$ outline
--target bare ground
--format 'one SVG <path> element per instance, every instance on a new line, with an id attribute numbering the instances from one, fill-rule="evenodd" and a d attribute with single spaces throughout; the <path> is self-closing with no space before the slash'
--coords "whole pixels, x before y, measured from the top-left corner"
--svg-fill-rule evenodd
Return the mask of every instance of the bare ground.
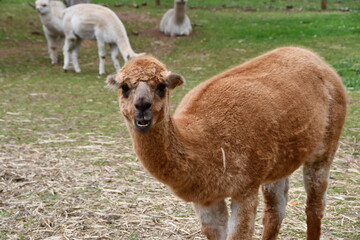
<path id="1" fill-rule="evenodd" d="M 182 202 L 170 193 L 167 188 L 157 182 L 143 170 L 132 151 L 128 138 L 112 139 L 108 137 L 89 134 L 87 138 L 92 144 L 83 146 L 76 137 L 63 135 L 49 136 L 39 139 L 36 143 L 15 145 L 7 144 L 1 146 L 0 163 L 1 168 L 0 173 L 0 239 L 119 239 L 205 239 L 199 232 L 200 227 L 190 204 Z M 349 231 L 349 228 L 342 229 L 341 224 L 352 225 L 355 232 L 359 218 L 359 198 L 352 190 L 359 182 L 359 157 L 351 155 L 352 147 L 359 147 L 359 143 L 347 143 L 343 140 L 334 164 L 328 197 L 328 205 L 324 223 L 324 239 L 348 239 L 339 237 L 347 235 L 341 231 Z M 303 211 L 305 196 L 301 181 L 301 174 L 298 170 L 291 179 L 292 185 L 287 209 L 288 213 L 282 229 L 282 239 L 294 239 L 303 238 L 305 229 L 304 215 Z M 351 211 L 338 208 L 338 204 L 345 201 L 353 205 Z M 261 230 L 261 205 L 258 214 L 256 233 L 258 237 Z M 330 191 L 332 189 L 344 189 L 339 192 Z"/>

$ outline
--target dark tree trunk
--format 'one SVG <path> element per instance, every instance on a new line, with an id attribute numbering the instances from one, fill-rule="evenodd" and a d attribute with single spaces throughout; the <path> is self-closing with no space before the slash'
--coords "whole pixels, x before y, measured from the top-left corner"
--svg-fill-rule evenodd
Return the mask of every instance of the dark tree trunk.
<path id="1" fill-rule="evenodd" d="M 326 10 L 327 8 L 327 0 L 321 0 L 321 8 L 322 10 Z"/>
<path id="2" fill-rule="evenodd" d="M 156 6 L 160 6 L 160 0 L 155 0 L 155 2 Z"/>

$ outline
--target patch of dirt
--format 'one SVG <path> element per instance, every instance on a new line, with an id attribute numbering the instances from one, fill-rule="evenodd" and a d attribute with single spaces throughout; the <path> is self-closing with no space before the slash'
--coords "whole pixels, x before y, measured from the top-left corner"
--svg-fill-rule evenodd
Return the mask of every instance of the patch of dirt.
<path id="1" fill-rule="evenodd" d="M 172 38 L 169 37 L 160 32 L 159 25 L 157 24 L 158 20 L 157 18 L 153 17 L 148 14 L 144 13 L 132 12 L 124 11 L 126 12 L 116 12 L 117 16 L 122 20 L 131 22 L 131 21 L 156 23 L 156 27 L 133 30 L 132 32 L 128 32 L 128 35 L 141 36 L 153 39 L 153 40 L 149 49 L 146 49 L 147 52 L 152 53 L 157 53 L 154 55 L 161 55 L 172 49 L 178 37 Z"/>
<path id="2" fill-rule="evenodd" d="M 175 240 L 192 239 L 204 239 L 199 233 L 199 226 L 190 204 L 177 199 L 162 185 L 146 174 L 140 166 L 125 139 L 114 139 L 106 137 L 90 137 L 92 144 L 83 146 L 79 143 L 69 147 L 59 145 L 60 139 L 50 139 L 32 144 L 11 145 L 5 144 L 0 147 L 0 212 L 2 216 L 0 220 L 1 229 L 9 239 L 18 239 L 25 232 L 28 239 L 102 239 L 106 240 L 119 239 L 130 239 L 135 236 L 139 239 L 171 239 Z M 57 143 L 57 146 L 50 146 L 51 143 Z"/>
<path id="3" fill-rule="evenodd" d="M 148 175 L 140 165 L 127 140 L 123 138 L 115 139 L 104 136 L 88 135 L 91 145 L 83 146 L 81 141 L 75 141 L 73 146 L 60 145 L 61 140 L 69 141 L 68 136 L 63 139 L 57 137 L 31 144 L 19 144 L 15 145 L 3 144 L 0 148 L 0 211 L 2 215 L 0 225 L 4 233 L 10 239 L 19 239 L 25 232 L 28 239 L 64 240 L 69 239 L 96 239 L 112 240 L 139 239 L 203 240 L 207 239 L 200 233 L 200 226 L 190 203 L 185 203 L 171 194 L 167 188 Z M 357 182 L 359 169 L 354 165 L 359 159 L 344 153 L 342 143 L 339 153 L 342 157 L 336 157 L 332 168 L 326 220 L 323 226 L 324 239 L 334 239 L 331 233 L 340 227 L 334 223 L 343 221 L 346 225 L 355 224 L 357 215 L 348 210 L 339 215 L 336 207 L 341 200 L 356 207 L 355 184 L 348 184 L 351 180 Z M 306 198 L 303 187 L 298 183 L 302 181 L 301 169 L 292 175 L 286 217 L 282 226 L 280 239 L 302 239 L 306 228 L 303 218 Z M 263 206 L 261 198 L 255 230 L 256 238 L 260 237 L 262 227 L 261 220 Z M 331 192 L 331 188 L 346 188 L 348 192 L 342 194 Z"/>
<path id="4" fill-rule="evenodd" d="M 149 15 L 145 13 L 131 12 L 116 12 L 117 16 L 123 21 L 135 21 L 152 22 L 156 22 L 157 20 L 156 18 L 152 17 Z"/>
<path id="5" fill-rule="evenodd" d="M 44 46 L 45 51 L 47 51 L 47 45 L 41 42 L 30 41 L 26 41 L 16 42 L 10 40 L 6 42 L 6 47 L 4 47 L 0 48 L 0 59 L 4 58 L 4 59 L 8 56 L 10 56 L 29 55 L 33 50 L 34 49 L 42 49 Z M 20 45 L 21 47 L 17 46 Z"/>
<path id="6" fill-rule="evenodd" d="M 141 36 L 145 36 L 160 39 L 169 39 L 169 37 L 160 32 L 160 30 L 158 26 L 155 27 L 147 29 L 143 29 L 133 34 Z"/>
<path id="7" fill-rule="evenodd" d="M 159 27 L 157 26 L 152 28 L 147 29 L 143 29 L 136 32 L 133 32 L 134 35 L 143 36 L 152 39 L 151 43 L 148 49 L 146 49 L 147 52 L 156 56 L 159 56 L 164 55 L 175 47 L 176 43 L 179 38 L 180 37 L 171 37 L 167 36 L 160 32 Z"/>
<path id="8" fill-rule="evenodd" d="M 90 48 L 96 46 L 97 46 L 96 40 L 85 40 L 83 41 L 82 42 L 81 47 Z"/>

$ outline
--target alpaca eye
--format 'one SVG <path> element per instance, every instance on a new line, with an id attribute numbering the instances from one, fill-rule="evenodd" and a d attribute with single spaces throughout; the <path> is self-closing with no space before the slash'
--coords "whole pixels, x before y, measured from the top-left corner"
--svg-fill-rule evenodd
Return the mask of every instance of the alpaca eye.
<path id="1" fill-rule="evenodd" d="M 45 7 L 48 5 L 44 4 L 41 6 Z"/>
<path id="2" fill-rule="evenodd" d="M 164 97 L 166 92 L 166 84 L 162 84 L 162 83 L 158 85 L 157 88 L 157 92 L 160 97 Z"/>
<path id="3" fill-rule="evenodd" d="M 130 89 L 128 85 L 124 84 L 119 87 L 122 89 L 122 93 L 125 98 L 127 98 L 129 95 L 129 91 Z"/>

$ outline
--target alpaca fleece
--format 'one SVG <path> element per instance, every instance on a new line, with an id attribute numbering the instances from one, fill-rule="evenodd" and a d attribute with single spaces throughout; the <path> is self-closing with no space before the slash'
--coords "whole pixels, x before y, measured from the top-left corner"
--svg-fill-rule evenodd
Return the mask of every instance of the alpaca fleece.
<path id="1" fill-rule="evenodd" d="M 337 73 L 317 55 L 308 50 L 296 47 L 284 47 L 276 49 L 217 75 L 195 87 L 184 97 L 173 116 L 169 113 L 169 91 L 184 82 L 183 77 L 167 70 L 164 64 L 150 56 L 135 58 L 130 61 L 116 74 L 107 79 L 109 85 L 119 87 L 119 103 L 134 145 L 134 150 L 145 168 L 157 179 L 168 186 L 178 196 L 186 201 L 193 202 L 197 214 L 202 224 L 202 232 L 210 239 L 232 240 L 251 239 L 253 233 L 259 189 L 263 191 L 265 206 L 263 221 L 264 226 L 263 239 L 276 239 L 284 216 L 289 185 L 288 176 L 303 164 L 304 168 L 304 179 L 307 196 L 307 239 L 320 239 L 321 220 L 325 206 L 325 194 L 328 182 L 330 166 L 336 150 L 346 115 L 346 93 L 341 80 Z M 232 198 L 231 218 L 229 220 L 224 198 Z M 167 87 L 164 96 L 160 94 L 165 83 Z M 140 129 L 146 123 L 145 130 Z"/>

